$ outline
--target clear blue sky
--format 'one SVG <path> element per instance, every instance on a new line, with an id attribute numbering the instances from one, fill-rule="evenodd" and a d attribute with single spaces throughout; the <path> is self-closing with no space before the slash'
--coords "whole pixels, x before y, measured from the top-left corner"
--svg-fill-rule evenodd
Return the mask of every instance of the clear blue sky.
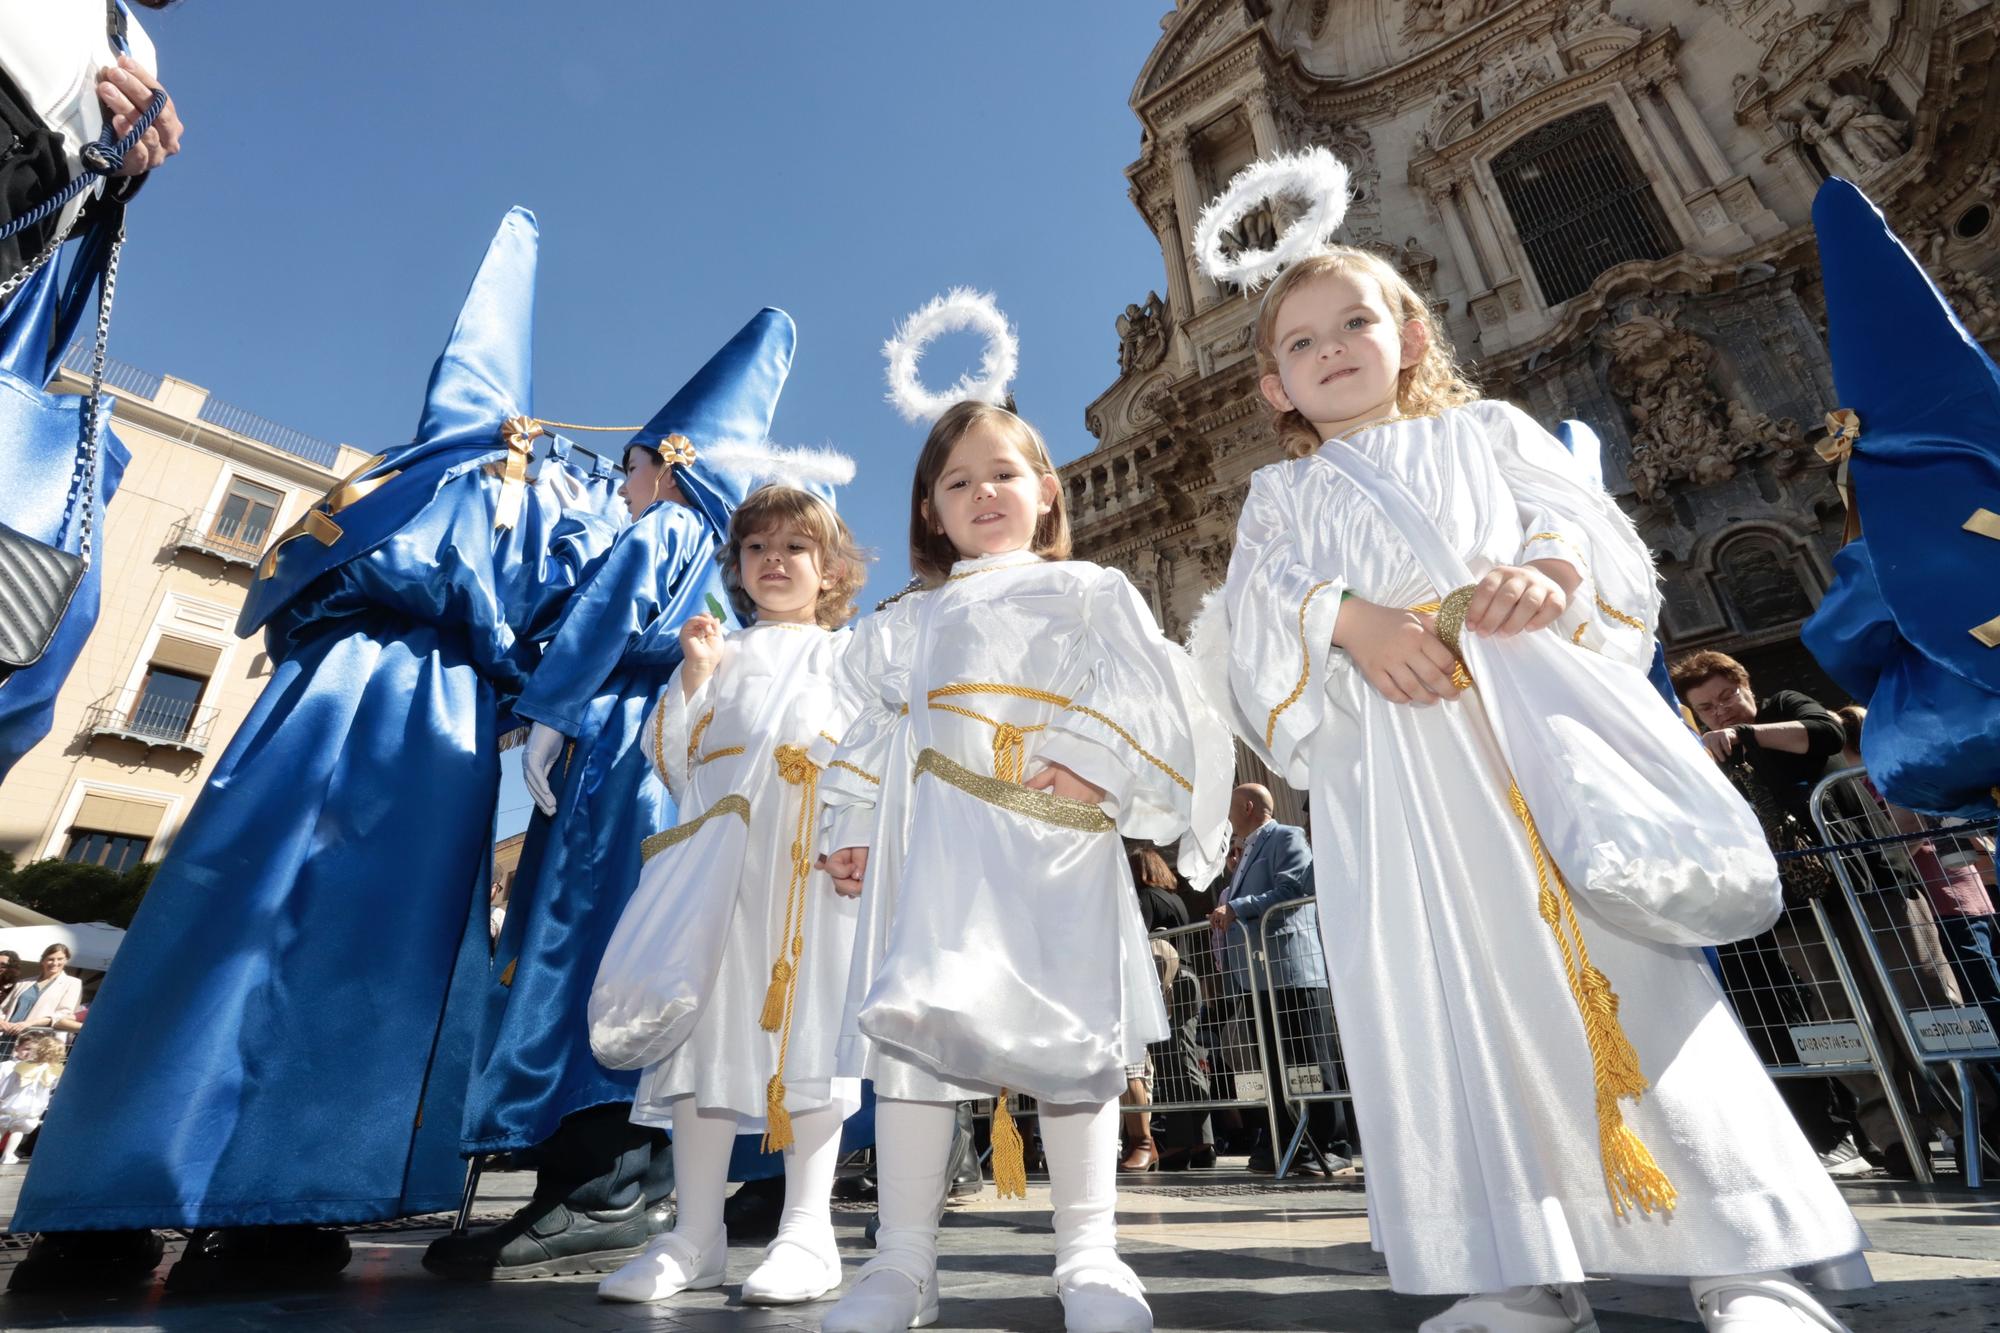
<path id="1" fill-rule="evenodd" d="M 488 236 L 509 204 L 534 208 L 543 226 L 536 341 L 536 408 L 558 420 L 641 422 L 761 304 L 785 307 L 799 323 L 798 357 L 772 433 L 783 442 L 836 444 L 861 464 L 841 507 L 881 559 L 869 591 L 877 597 L 904 581 L 909 471 L 922 436 L 884 403 L 880 343 L 901 316 L 953 283 L 992 289 L 1022 334 L 1019 408 L 1044 430 L 1059 462 L 1089 450 L 1082 409 L 1116 377 L 1115 314 L 1164 282 L 1158 248 L 1126 196 L 1122 170 L 1138 153 L 1140 126 L 1125 102 L 1171 0 L 1011 0 L 1004 4 L 870 0 L 851 4 L 484 0 L 191 0 L 143 17 L 188 130 L 186 148 L 134 202 L 112 342 L 115 357 L 204 385 L 218 397 L 315 435 L 370 447 L 409 438 L 429 368 Z M 971 338 L 935 343 L 925 382 L 947 384 L 978 356 Z M 510 774 L 501 827 L 519 827 L 523 801 Z"/>

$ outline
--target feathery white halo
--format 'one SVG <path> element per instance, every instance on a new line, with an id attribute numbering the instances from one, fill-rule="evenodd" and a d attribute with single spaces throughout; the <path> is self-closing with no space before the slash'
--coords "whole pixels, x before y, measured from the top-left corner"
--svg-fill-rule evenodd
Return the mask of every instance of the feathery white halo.
<path id="1" fill-rule="evenodd" d="M 1314 147 L 1294 153 L 1281 153 L 1251 164 L 1238 173 L 1221 195 L 1205 208 L 1195 229 L 1194 252 L 1201 270 L 1216 283 L 1236 283 L 1251 290 L 1273 279 L 1286 266 L 1326 246 L 1341 225 L 1348 207 L 1349 169 L 1327 149 Z M 1223 254 L 1222 239 L 1256 204 L 1278 197 L 1296 197 L 1308 202 L 1307 212 L 1286 228 L 1270 250 L 1244 250 L 1232 260 Z"/>
<path id="2" fill-rule="evenodd" d="M 1018 368 L 1019 344 L 1014 332 L 991 295 L 958 286 L 935 298 L 906 319 L 883 347 L 889 387 L 887 399 L 908 422 L 933 421 L 958 403 L 970 399 L 997 405 L 1005 403 L 1008 387 Z M 987 340 L 977 379 L 967 374 L 940 394 L 927 391 L 919 380 L 916 367 L 927 345 L 940 334 L 967 330 L 984 334 Z"/>
<path id="3" fill-rule="evenodd" d="M 852 458 L 834 449 L 823 447 L 790 447 L 777 445 L 767 440 L 727 440 L 698 448 L 699 461 L 723 471 L 734 472 L 759 481 L 775 481 L 801 487 L 814 485 L 841 486 L 850 483 L 855 476 L 856 466 Z"/>

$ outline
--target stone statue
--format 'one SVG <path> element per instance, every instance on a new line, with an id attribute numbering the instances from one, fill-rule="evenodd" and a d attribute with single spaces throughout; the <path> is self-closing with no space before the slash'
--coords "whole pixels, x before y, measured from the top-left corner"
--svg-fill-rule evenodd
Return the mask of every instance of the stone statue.
<path id="1" fill-rule="evenodd" d="M 1835 174 L 1857 178 L 1871 174 L 1904 154 L 1907 124 L 1883 114 L 1870 99 L 1859 94 L 1838 92 L 1829 87 L 1819 87 L 1808 93 L 1804 101 L 1811 114 L 1800 126 L 1804 137 L 1820 151 L 1822 159 Z M 1841 160 L 1843 166 L 1835 166 L 1835 159 Z"/>
<path id="2" fill-rule="evenodd" d="M 1629 477 L 1641 500 L 1664 500 L 1668 483 L 1685 479 L 1701 486 L 1734 476 L 1737 460 L 1758 450 L 1759 443 L 1739 438 L 1726 424 L 1727 409 L 1708 379 L 1715 350 L 1694 333 L 1678 328 L 1671 313 L 1639 312 L 1610 330 L 1604 339 L 1612 360 L 1610 386 L 1624 401 L 1633 423 Z"/>
<path id="3" fill-rule="evenodd" d="M 1169 321 L 1166 305 L 1157 292 L 1150 292 L 1144 305 L 1130 303 L 1115 322 L 1119 338 L 1119 362 L 1122 373 L 1150 369 L 1164 358 L 1168 347 Z"/>

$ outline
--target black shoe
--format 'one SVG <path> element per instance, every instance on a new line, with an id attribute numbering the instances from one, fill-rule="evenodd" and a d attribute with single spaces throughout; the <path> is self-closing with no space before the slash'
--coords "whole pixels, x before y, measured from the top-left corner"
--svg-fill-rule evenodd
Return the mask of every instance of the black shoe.
<path id="1" fill-rule="evenodd" d="M 508 1220 L 484 1230 L 443 1236 L 427 1247 L 423 1267 L 440 1276 L 461 1281 L 506 1280 L 606 1273 L 619 1267 L 646 1245 L 653 1211 L 641 1196 L 620 1209 L 573 1210 L 562 1200 L 531 1201 Z"/>
<path id="2" fill-rule="evenodd" d="M 25 1257 L 15 1266 L 7 1290 L 18 1294 L 70 1290 L 112 1290 L 147 1282 L 163 1257 L 164 1243 L 159 1233 L 148 1230 L 86 1232 L 49 1232 L 38 1235 Z"/>
<path id="3" fill-rule="evenodd" d="M 783 1212 L 785 1182 L 781 1176 L 745 1182 L 724 1204 L 724 1222 L 727 1233 L 733 1239 L 748 1241 L 767 1241 L 776 1236 Z"/>
<path id="4" fill-rule="evenodd" d="M 183 1254 L 169 1272 L 165 1289 L 177 1295 L 241 1292 L 319 1286 L 336 1280 L 352 1258 L 349 1243 L 344 1233 L 308 1226 L 196 1229 Z"/>

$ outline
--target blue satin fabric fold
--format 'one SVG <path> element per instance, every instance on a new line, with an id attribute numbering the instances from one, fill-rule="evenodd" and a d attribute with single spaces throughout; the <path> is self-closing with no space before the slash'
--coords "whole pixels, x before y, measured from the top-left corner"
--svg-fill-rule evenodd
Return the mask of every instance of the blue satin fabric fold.
<path id="1" fill-rule="evenodd" d="M 404 531 L 294 596 L 266 635 L 277 668 L 164 859 L 51 1106 L 13 1225 L 34 1230 L 360 1222 L 455 1207 L 464 1177 L 455 1142 L 488 958 L 483 943 L 492 818 L 500 774 L 494 726 L 500 690 L 521 687 L 534 651 L 516 632 L 566 571 L 547 556 L 559 511 L 531 491 L 513 530 L 494 530 L 500 478 L 476 465 L 451 476 Z"/>
<path id="2" fill-rule="evenodd" d="M 605 1070 L 589 1050 L 586 1005 L 596 966 L 639 876 L 641 840 L 675 823 L 674 804 L 641 747 L 645 719 L 680 658 L 676 628 L 713 596 L 726 603 L 708 532 L 692 510 L 662 502 L 623 529 L 569 602 L 531 682 L 513 707 L 516 717 L 554 727 L 574 740 L 557 769 L 557 814 L 532 816 L 488 980 L 461 1136 L 466 1154 L 521 1149 L 546 1139 L 567 1114 L 593 1106 L 632 1100 L 637 1074 Z"/>

